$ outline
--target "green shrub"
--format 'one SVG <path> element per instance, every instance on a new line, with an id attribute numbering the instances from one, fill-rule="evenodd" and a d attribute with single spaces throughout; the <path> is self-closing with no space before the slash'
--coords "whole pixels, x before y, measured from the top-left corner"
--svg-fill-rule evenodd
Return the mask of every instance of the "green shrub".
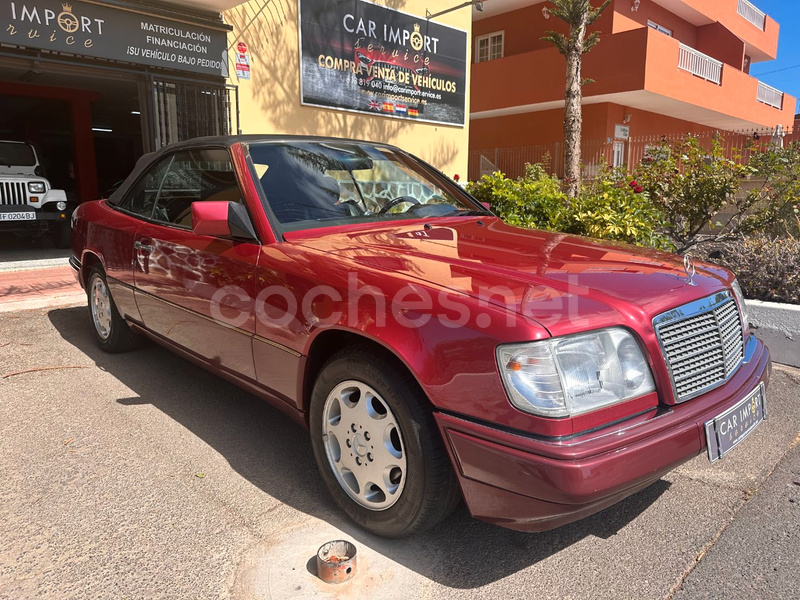
<path id="1" fill-rule="evenodd" d="M 622 172 L 608 172 L 602 174 L 594 183 L 584 187 L 580 196 L 574 204 L 574 210 L 571 217 L 580 233 L 593 237 L 621 241 L 637 245 L 669 250 L 673 249 L 667 238 L 659 233 L 665 221 L 664 216 L 653 204 L 638 182 L 625 176 Z"/>
<path id="2" fill-rule="evenodd" d="M 563 191 L 559 179 L 547 174 L 542 164 L 526 165 L 525 175 L 515 180 L 509 179 L 499 172 L 485 176 L 467 188 L 480 201 L 487 202 L 506 222 L 515 225 L 625 242 L 650 247 L 669 248 L 668 240 L 657 232 L 664 222 L 661 212 L 650 202 L 640 185 L 619 172 L 603 172 L 596 182 L 583 187 L 580 196 L 570 200 Z"/>
<path id="3" fill-rule="evenodd" d="M 703 258 L 726 267 L 736 274 L 747 298 L 768 301 L 800 304 L 800 240 L 789 237 L 773 238 L 764 234 L 754 234 L 742 239 L 704 246 L 701 252 Z"/>
<path id="4" fill-rule="evenodd" d="M 525 175 L 515 180 L 509 179 L 499 172 L 484 176 L 477 182 L 469 184 L 468 191 L 480 201 L 490 203 L 494 211 L 510 224 L 532 228 L 558 230 L 566 222 L 568 200 L 562 189 L 558 178 L 548 175 L 541 164 L 527 164 L 525 170 Z"/>

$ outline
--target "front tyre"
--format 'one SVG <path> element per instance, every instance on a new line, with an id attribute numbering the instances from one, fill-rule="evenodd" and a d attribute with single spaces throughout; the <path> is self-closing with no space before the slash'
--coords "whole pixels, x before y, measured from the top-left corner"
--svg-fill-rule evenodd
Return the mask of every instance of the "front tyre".
<path id="1" fill-rule="evenodd" d="M 96 340 L 101 349 L 110 353 L 117 353 L 132 350 L 138 345 L 139 338 L 131 329 L 119 313 L 110 294 L 104 272 L 100 267 L 94 267 L 89 276 L 87 288 L 87 297 L 93 333 Z"/>
<path id="2" fill-rule="evenodd" d="M 355 522 L 368 531 L 386 537 L 402 537 L 432 527 L 447 517 L 460 500 L 458 485 L 428 403 L 418 385 L 409 374 L 366 349 L 347 349 L 334 356 L 322 369 L 313 389 L 310 410 L 311 441 L 317 465 L 334 500 Z"/>

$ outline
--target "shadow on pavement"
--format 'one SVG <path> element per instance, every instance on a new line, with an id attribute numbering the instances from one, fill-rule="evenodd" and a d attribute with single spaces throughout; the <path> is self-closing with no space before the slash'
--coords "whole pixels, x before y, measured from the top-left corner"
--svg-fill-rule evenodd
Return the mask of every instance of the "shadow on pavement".
<path id="1" fill-rule="evenodd" d="M 528 535 L 474 520 L 463 505 L 448 519 L 436 528 L 403 540 L 385 540 L 365 533 L 343 517 L 330 500 L 317 471 L 306 432 L 277 410 L 251 395 L 154 344 L 148 344 L 134 353 L 115 355 L 105 354 L 94 344 L 85 307 L 52 310 L 48 317 L 62 337 L 135 392 L 138 396 L 116 400 L 123 406 L 152 404 L 220 453 L 236 472 L 269 495 L 298 510 L 330 523 L 361 543 L 414 571 L 445 586 L 469 589 L 485 585 L 520 571 L 589 536 L 610 538 L 655 502 L 671 485 L 662 479 L 639 493 L 596 515 L 549 532 Z"/>

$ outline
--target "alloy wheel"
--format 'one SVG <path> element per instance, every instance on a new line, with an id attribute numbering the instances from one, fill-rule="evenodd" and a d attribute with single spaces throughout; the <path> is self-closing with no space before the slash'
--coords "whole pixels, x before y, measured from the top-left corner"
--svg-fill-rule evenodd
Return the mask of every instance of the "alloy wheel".
<path id="1" fill-rule="evenodd" d="M 95 276 L 92 281 L 90 292 L 90 305 L 93 322 L 98 336 L 104 341 L 108 339 L 111 334 L 112 323 L 111 300 L 106 282 L 99 276 Z"/>
<path id="2" fill-rule="evenodd" d="M 402 493 L 407 474 L 407 462 L 398 421 L 387 404 L 373 388 L 359 381 L 351 380 L 339 383 L 327 397 L 323 411 L 322 429 L 323 441 L 328 461 L 342 489 L 356 502 L 367 509 L 378 511 L 387 509 L 396 503 Z"/>

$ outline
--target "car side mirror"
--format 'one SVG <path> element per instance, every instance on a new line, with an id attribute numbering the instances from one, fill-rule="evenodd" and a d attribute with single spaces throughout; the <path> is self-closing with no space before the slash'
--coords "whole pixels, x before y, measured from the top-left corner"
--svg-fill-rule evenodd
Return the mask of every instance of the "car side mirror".
<path id="1" fill-rule="evenodd" d="M 192 213 L 192 229 L 195 234 L 222 237 L 232 237 L 238 239 L 250 241 L 259 241 L 245 206 L 241 203 L 224 201 L 201 201 L 192 203 L 191 207 Z"/>

